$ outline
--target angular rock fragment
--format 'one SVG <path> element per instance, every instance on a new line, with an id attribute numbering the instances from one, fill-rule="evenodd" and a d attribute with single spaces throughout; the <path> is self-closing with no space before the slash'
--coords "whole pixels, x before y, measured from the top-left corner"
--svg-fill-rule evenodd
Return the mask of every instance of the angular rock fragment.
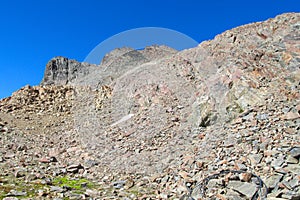
<path id="1" fill-rule="evenodd" d="M 232 188 L 231 189 L 240 193 L 244 195 L 247 199 L 251 199 L 253 197 L 257 190 L 257 188 L 255 184 L 247 183 L 248 182 L 234 181 L 230 181 L 228 184 L 228 188 Z"/>

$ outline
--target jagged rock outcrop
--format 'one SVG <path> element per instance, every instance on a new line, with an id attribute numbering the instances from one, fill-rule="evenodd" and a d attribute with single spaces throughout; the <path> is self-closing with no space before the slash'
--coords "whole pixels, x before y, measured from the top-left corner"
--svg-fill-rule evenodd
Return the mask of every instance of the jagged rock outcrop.
<path id="1" fill-rule="evenodd" d="M 97 66 L 91 64 L 85 63 L 81 63 L 75 60 L 70 59 L 59 56 L 52 59 L 47 63 L 43 79 L 41 83 L 41 85 L 64 85 L 69 84 L 73 82 L 78 78 L 83 77 L 90 73 L 93 70 L 90 68 L 94 68 Z"/>
<path id="2" fill-rule="evenodd" d="M 142 54 L 142 55 L 148 62 L 152 60 L 157 60 L 173 54 L 177 53 L 178 51 L 172 48 L 162 45 L 154 45 L 152 46 L 148 46 L 144 48 L 146 49 L 140 50 L 135 50 L 132 48 L 126 47 L 114 49 L 114 50 L 106 54 L 102 60 L 101 65 L 107 66 L 111 64 L 117 60 L 124 59 L 126 59 L 126 57 L 127 53 L 131 52 L 135 52 L 136 55 L 138 53 L 137 52 Z M 134 54 L 133 53 L 131 59 L 127 59 L 128 60 L 130 61 L 138 58 L 142 56 L 138 55 L 134 56 Z M 125 66 L 127 62 L 118 62 Z"/>
<path id="3" fill-rule="evenodd" d="M 139 51 L 143 54 L 143 56 L 149 60 L 158 60 L 174 54 L 178 52 L 178 51 L 174 49 L 167 46 L 161 45 L 162 46 L 154 45 L 153 46 L 149 46 L 142 50 Z"/>
<path id="4" fill-rule="evenodd" d="M 19 178 L 23 172 L 16 166 L 25 166 L 38 180 L 50 176 L 68 175 L 93 179 L 102 184 L 97 189 L 85 191 L 85 197 L 119 197 L 165 199 L 176 198 L 186 194 L 182 199 L 252 199 L 256 197 L 274 199 L 300 199 L 300 187 L 299 179 L 300 139 L 300 59 L 299 42 L 300 32 L 300 13 L 287 13 L 268 20 L 239 27 L 225 32 L 217 36 L 212 40 L 203 42 L 198 47 L 178 52 L 165 46 L 153 46 L 140 50 L 125 48 L 117 49 L 107 54 L 100 65 L 91 65 L 60 57 L 51 60 L 47 65 L 44 78 L 40 86 L 25 87 L 0 102 L 0 131 L 3 135 L 0 148 L 0 181 L 2 174 L 14 173 L 15 178 Z M 58 193 L 71 198 L 72 193 L 60 189 Z M 50 193 L 43 196 L 53 197 Z"/>
<path id="5" fill-rule="evenodd" d="M 101 62 L 101 65 L 109 65 L 111 62 L 125 54 L 131 51 L 134 51 L 134 49 L 129 47 L 123 47 L 121 48 L 117 48 L 113 50 L 105 55 Z"/>
<path id="6" fill-rule="evenodd" d="M 109 84 L 115 79 L 130 70 L 140 65 L 154 60 L 158 60 L 176 53 L 177 51 L 169 47 L 165 46 L 159 46 L 155 45 L 153 46 L 149 46 L 142 50 L 135 50 L 128 47 L 118 48 L 108 53 L 103 59 L 100 65 L 96 65 L 87 63 L 81 63 L 75 60 L 70 59 L 59 56 L 52 59 L 47 63 L 43 79 L 40 85 L 88 85 L 96 87 L 100 86 L 104 84 Z"/>

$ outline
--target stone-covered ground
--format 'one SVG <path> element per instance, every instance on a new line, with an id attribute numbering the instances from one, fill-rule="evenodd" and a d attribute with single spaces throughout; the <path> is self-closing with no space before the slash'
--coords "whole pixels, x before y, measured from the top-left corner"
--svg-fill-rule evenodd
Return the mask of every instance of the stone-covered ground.
<path id="1" fill-rule="evenodd" d="M 222 199 L 268 199 L 272 200 L 289 199 L 300 199 L 300 97 L 299 93 L 300 81 L 300 23 L 300 15 L 296 13 L 288 13 L 261 23 L 250 24 L 227 31 L 212 40 L 201 43 L 198 47 L 177 53 L 169 48 L 154 46 L 141 51 L 135 51 L 128 48 L 116 50 L 108 54 L 98 69 L 94 65 L 88 68 L 88 64 L 81 64 L 61 58 L 56 58 L 48 63 L 43 83 L 39 86 L 26 86 L 0 102 L 0 199 L 7 199 Z M 65 71 L 53 72 L 53 65 L 80 67 L 82 74 L 70 77 Z"/>

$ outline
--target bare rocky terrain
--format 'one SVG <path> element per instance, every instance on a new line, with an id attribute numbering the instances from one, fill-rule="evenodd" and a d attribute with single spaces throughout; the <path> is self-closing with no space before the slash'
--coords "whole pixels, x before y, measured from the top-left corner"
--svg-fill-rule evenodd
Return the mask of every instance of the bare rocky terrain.
<path id="1" fill-rule="evenodd" d="M 139 51 L 129 48 L 119 48 L 107 54 L 100 65 L 92 65 L 61 57 L 54 58 L 47 64 L 44 77 L 39 86 L 25 86 L 0 102 L 0 198 L 7 200 L 12 199 L 180 199 L 185 200 L 212 199 L 231 200 L 246 199 L 293 200 L 300 199 L 300 13 L 287 13 L 265 21 L 241 26 L 218 35 L 212 40 L 203 42 L 196 47 L 179 52 L 166 46 L 151 46 Z"/>

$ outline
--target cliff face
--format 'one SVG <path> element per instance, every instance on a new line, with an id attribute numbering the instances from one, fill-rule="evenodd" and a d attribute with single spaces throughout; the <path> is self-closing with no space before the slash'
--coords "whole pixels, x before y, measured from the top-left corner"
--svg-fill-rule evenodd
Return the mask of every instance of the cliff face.
<path id="1" fill-rule="evenodd" d="M 263 181 L 264 183 L 257 193 L 262 200 L 266 194 L 270 198 L 296 199 L 300 197 L 299 171 L 300 141 L 300 13 L 287 13 L 263 22 L 254 23 L 229 30 L 217 36 L 212 40 L 203 42 L 197 47 L 179 52 L 164 46 L 154 46 L 139 50 L 128 48 L 117 49 L 107 54 L 100 65 L 92 65 L 61 57 L 53 58 L 47 65 L 41 86 L 25 87 L 0 102 L 0 121 L 1 133 L 6 134 L 2 143 L 26 144 L 27 148 L 10 158 L 4 153 L 13 151 L 9 145 L 3 145 L 0 149 L 5 158 L 2 167 L 13 166 L 12 162 L 18 163 L 21 156 L 34 155 L 38 151 L 43 159 L 36 162 L 28 161 L 29 168 L 36 171 L 45 169 L 43 163 L 48 162 L 51 170 L 43 173 L 50 174 L 64 164 L 67 175 L 72 174 L 72 169 L 83 176 L 110 184 L 121 194 L 118 188 L 123 188 L 124 196 L 130 196 L 136 188 L 141 192 L 138 196 L 148 196 L 158 200 L 185 195 L 190 198 L 251 199 L 260 186 L 255 183 Z M 212 182 L 206 183 L 204 178 L 219 172 Z M 96 191 L 90 195 L 103 198 L 103 193 Z M 57 164 L 50 162 L 50 157 L 59 160 Z"/>
<path id="2" fill-rule="evenodd" d="M 76 79 L 80 77 L 83 77 L 90 73 L 91 68 L 96 66 L 86 63 L 81 63 L 77 61 L 62 57 L 56 57 L 52 59 L 47 63 L 43 79 L 41 83 L 41 85 L 65 85 L 70 83 Z"/>

